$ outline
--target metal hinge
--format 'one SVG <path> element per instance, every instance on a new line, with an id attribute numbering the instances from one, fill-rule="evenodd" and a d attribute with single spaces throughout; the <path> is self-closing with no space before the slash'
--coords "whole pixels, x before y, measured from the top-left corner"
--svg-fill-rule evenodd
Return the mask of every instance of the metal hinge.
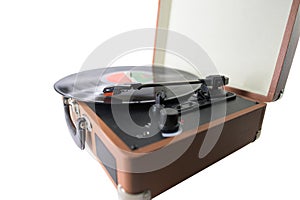
<path id="1" fill-rule="evenodd" d="M 278 100 L 282 99 L 282 98 L 284 94 L 284 89 L 282 89 L 279 94 Z"/>

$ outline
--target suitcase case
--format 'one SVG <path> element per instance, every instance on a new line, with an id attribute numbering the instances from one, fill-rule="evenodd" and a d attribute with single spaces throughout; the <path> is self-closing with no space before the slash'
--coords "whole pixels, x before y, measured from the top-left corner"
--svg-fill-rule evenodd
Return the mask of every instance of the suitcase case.
<path id="1" fill-rule="evenodd" d="M 81 149 L 88 148 L 105 170 L 118 191 L 119 199 L 151 199 L 209 166 L 259 138 L 261 130 L 267 102 L 278 100 L 282 95 L 297 45 L 300 32 L 299 11 L 300 0 L 293 0 L 289 9 L 287 22 L 282 22 L 284 25 L 283 36 L 280 40 L 279 52 L 276 56 L 276 66 L 271 66 L 271 83 L 265 93 L 247 90 L 235 83 L 226 87 L 226 90 L 237 94 L 236 98 L 229 101 L 224 101 L 212 106 L 200 108 L 200 119 L 199 126 L 190 129 L 188 119 L 194 117 L 189 114 L 182 114 L 183 121 L 180 122 L 184 127 L 182 133 L 174 137 L 165 138 L 161 137 L 141 139 L 124 136 L 117 123 L 113 120 L 114 114 L 109 105 L 97 104 L 91 102 L 79 100 L 70 96 L 64 95 L 63 100 L 67 123 L 74 141 Z M 195 30 L 194 24 L 199 22 L 193 19 L 194 15 L 179 12 L 183 7 L 179 1 L 166 0 L 159 2 L 158 18 L 156 40 L 156 49 L 168 49 L 168 35 L 164 32 L 160 32 L 160 28 L 175 30 L 192 37 L 196 42 L 201 43 L 201 39 L 189 34 L 185 26 L 175 23 L 179 16 L 185 15 L 185 20 L 189 20 L 190 30 Z M 154 57 L 154 64 L 167 65 L 177 62 L 168 57 L 165 52 L 156 51 Z M 144 116 L 148 115 L 150 107 L 142 105 L 135 117 L 137 121 L 144 122 Z M 212 114 L 216 110 L 226 108 L 224 115 Z M 193 1 L 188 6 L 198 6 L 203 1 Z M 232 71 L 228 73 L 231 80 L 238 79 Z M 250 76 L 253 81 L 258 81 Z"/>

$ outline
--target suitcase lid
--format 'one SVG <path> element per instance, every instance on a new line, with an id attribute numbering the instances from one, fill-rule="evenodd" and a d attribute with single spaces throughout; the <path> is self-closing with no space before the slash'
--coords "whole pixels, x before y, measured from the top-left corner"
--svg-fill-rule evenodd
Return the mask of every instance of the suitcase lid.
<path id="1" fill-rule="evenodd" d="M 203 48 L 214 63 L 219 73 L 230 77 L 230 84 L 226 89 L 260 102 L 268 102 L 275 101 L 282 96 L 296 49 L 300 33 L 300 19 L 299 8 L 300 0 L 265 0 L 267 1 L 255 0 L 252 1 L 244 0 L 237 1 L 233 0 L 222 1 L 224 0 L 189 0 L 188 2 L 184 0 L 159 0 L 159 6 L 157 23 L 156 46 L 154 56 L 154 64 L 159 64 L 169 66 L 177 65 L 183 68 L 185 64 L 171 56 L 165 51 L 157 51 L 156 48 L 168 49 L 169 43 L 167 34 L 160 33 L 159 29 L 165 29 L 175 31 L 184 35 L 191 39 Z"/>

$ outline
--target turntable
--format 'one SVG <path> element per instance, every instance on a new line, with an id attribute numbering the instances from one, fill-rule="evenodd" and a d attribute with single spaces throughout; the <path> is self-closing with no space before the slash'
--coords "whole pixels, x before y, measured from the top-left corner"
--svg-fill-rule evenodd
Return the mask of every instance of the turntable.
<path id="1" fill-rule="evenodd" d="M 209 41 L 211 29 L 200 29 L 205 33 L 199 37 L 195 24 L 200 23 L 203 28 L 207 26 L 207 21 L 195 20 L 193 12 L 180 12 L 185 8 L 189 11 L 193 7 L 206 9 L 213 7 L 213 3 L 193 0 L 188 5 L 182 1 L 159 1 L 158 28 L 170 29 L 181 32 L 189 36 L 198 43 L 206 45 L 208 52 L 217 63 L 223 63 L 219 70 L 225 74 L 210 74 L 202 78 L 190 71 L 188 67 L 161 51 L 154 52 L 154 65 L 142 66 L 124 66 L 89 70 L 68 76 L 55 83 L 55 90 L 62 95 L 66 119 L 72 137 L 78 147 L 83 150 L 88 148 L 101 164 L 109 177 L 118 190 L 120 199 L 151 199 L 184 180 L 259 138 L 261 130 L 267 102 L 278 100 L 282 95 L 299 37 L 299 17 L 298 10 L 300 1 L 296 0 L 285 4 L 286 10 L 280 9 L 281 13 L 287 16 L 286 24 L 283 19 L 282 25 L 276 28 L 279 30 L 277 40 L 264 41 L 268 44 L 276 43 L 280 52 L 273 56 L 264 55 L 271 58 L 268 65 L 276 60 L 277 65 L 265 69 L 255 68 L 260 74 L 250 73 L 244 68 L 245 73 L 241 74 L 240 62 L 223 62 L 225 57 L 220 54 L 220 49 L 216 47 L 214 41 Z M 156 49 L 168 49 L 171 44 L 169 36 L 158 30 L 156 37 Z M 242 61 L 245 55 L 235 49 L 224 53 L 228 55 L 233 52 L 238 56 L 237 60 Z M 232 38 L 224 33 L 222 40 L 239 43 L 238 38 Z M 245 66 L 255 63 L 261 66 L 260 60 L 258 56 L 256 59 L 249 59 Z M 183 23 L 178 19 L 181 15 L 188 24 Z M 262 13 L 274 12 L 267 7 Z M 218 30 L 223 28 L 216 25 L 212 29 Z M 260 81 L 257 77 L 264 78 Z"/>

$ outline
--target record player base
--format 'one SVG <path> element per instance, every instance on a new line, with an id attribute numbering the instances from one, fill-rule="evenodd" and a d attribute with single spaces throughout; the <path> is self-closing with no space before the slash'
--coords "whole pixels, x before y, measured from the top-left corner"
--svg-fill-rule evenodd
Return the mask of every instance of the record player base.
<path id="1" fill-rule="evenodd" d="M 132 150 L 125 145 L 92 110 L 85 103 L 79 102 L 79 106 L 82 114 L 88 116 L 91 122 L 93 129 L 87 143 L 90 148 L 118 190 L 119 199 L 124 200 L 126 199 L 131 200 L 140 199 L 145 200 L 153 198 L 204 169 L 227 156 L 257 139 L 260 133 L 266 107 L 266 103 L 258 103 L 251 107 L 229 115 L 219 122 L 218 120 L 208 124 L 203 125 L 198 128 L 198 132 L 194 135 L 190 134 L 186 134 L 170 145 L 166 145 L 162 142 L 144 147 L 135 151 L 135 153 L 141 153 L 141 159 L 143 159 L 143 154 L 148 153 L 152 160 L 156 158 L 150 155 L 164 144 L 167 151 L 173 148 L 179 148 L 182 143 L 190 137 L 194 137 L 193 141 L 189 147 L 182 155 L 182 156 L 169 165 L 163 168 L 157 170 L 144 173 L 134 173 L 129 170 L 121 170 L 119 166 L 132 166 L 136 161 L 136 155 L 132 155 Z M 213 134 L 222 126 L 222 131 L 219 139 L 211 151 L 203 158 L 199 158 L 199 151 L 203 143 L 209 127 L 209 134 Z M 115 165 L 115 167 L 108 167 L 102 162 L 103 158 L 109 158 Z M 166 140 L 167 144 L 171 141 Z"/>

